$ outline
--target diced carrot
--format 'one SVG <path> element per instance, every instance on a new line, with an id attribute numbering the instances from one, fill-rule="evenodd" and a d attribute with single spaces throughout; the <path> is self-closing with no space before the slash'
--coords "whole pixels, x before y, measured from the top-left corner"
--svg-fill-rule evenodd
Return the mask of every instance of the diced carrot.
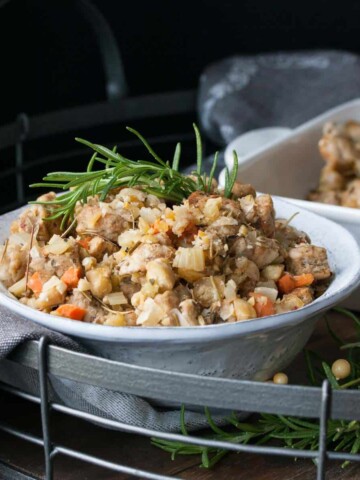
<path id="1" fill-rule="evenodd" d="M 276 312 L 274 303 L 271 299 L 264 295 L 259 293 L 251 292 L 250 295 L 251 296 L 255 299 L 255 303 L 254 307 L 258 317 L 263 317 L 275 314 Z"/>
<path id="2" fill-rule="evenodd" d="M 296 288 L 301 287 L 305 287 L 309 286 L 313 283 L 315 279 L 312 273 L 305 273 L 303 274 L 294 276 L 293 278 L 295 282 L 295 286 Z"/>
<path id="3" fill-rule="evenodd" d="M 159 219 L 156 219 L 152 227 L 153 229 L 153 233 L 156 234 L 162 232 L 166 233 L 169 229 L 169 225 L 163 220 Z"/>
<path id="4" fill-rule="evenodd" d="M 37 271 L 29 278 L 27 286 L 33 291 L 35 295 L 37 295 L 41 293 L 44 282 L 41 276 L 40 272 Z"/>
<path id="5" fill-rule="evenodd" d="M 284 294 L 287 294 L 292 292 L 296 287 L 296 283 L 293 276 L 288 273 L 286 273 L 278 280 L 277 284 L 280 292 Z"/>
<path id="6" fill-rule="evenodd" d="M 62 280 L 68 287 L 69 288 L 76 288 L 80 279 L 82 275 L 82 273 L 81 268 L 77 267 L 71 267 L 65 271 L 61 278 L 61 282 Z"/>
<path id="7" fill-rule="evenodd" d="M 82 247 L 87 250 L 89 250 L 89 245 L 92 238 L 91 236 L 86 236 L 88 237 L 84 237 L 79 240 L 78 239 L 78 244 Z"/>
<path id="8" fill-rule="evenodd" d="M 60 316 L 75 320 L 77 320 L 81 321 L 84 317 L 86 313 L 86 310 L 76 305 L 70 304 L 63 304 L 58 307 L 54 312 Z"/>

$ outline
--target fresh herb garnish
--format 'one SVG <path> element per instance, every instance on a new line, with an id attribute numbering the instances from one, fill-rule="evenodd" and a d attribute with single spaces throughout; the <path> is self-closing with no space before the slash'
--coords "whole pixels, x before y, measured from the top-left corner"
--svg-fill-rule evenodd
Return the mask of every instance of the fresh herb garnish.
<path id="1" fill-rule="evenodd" d="M 176 146 L 172 162 L 163 160 L 152 148 L 144 137 L 137 131 L 129 127 L 126 128 L 139 138 L 151 156 L 153 160 L 132 160 L 125 157 L 115 150 L 76 137 L 77 142 L 84 144 L 94 151 L 85 172 L 53 172 L 44 177 L 42 183 L 31 184 L 32 187 L 58 188 L 66 191 L 54 200 L 45 202 L 34 201 L 29 203 L 41 203 L 51 210 L 51 216 L 47 217 L 47 220 L 62 218 L 61 226 L 63 230 L 74 217 L 75 208 L 78 202 L 85 204 L 89 196 L 99 195 L 102 202 L 111 190 L 118 187 L 141 186 L 146 192 L 170 202 L 180 203 L 192 193 L 199 190 L 210 193 L 217 163 L 218 151 L 215 155 L 212 167 L 209 176 L 203 169 L 203 156 L 201 136 L 197 126 L 193 124 L 196 140 L 196 170 L 189 176 L 182 174 L 179 170 L 181 151 L 180 142 Z M 234 150 L 234 166 L 231 173 L 227 170 L 224 193 L 229 199 L 237 176 L 238 166 L 238 159 Z M 95 165 L 104 167 L 99 170 L 94 170 Z"/>
<path id="2" fill-rule="evenodd" d="M 245 444 L 250 443 L 259 445 L 274 441 L 280 442 L 284 447 L 307 450 L 317 450 L 319 446 L 319 424 L 317 420 L 266 414 L 261 414 L 259 418 L 252 423 L 239 422 L 234 412 L 228 420 L 230 426 L 235 427 L 226 431 L 215 424 L 207 407 L 205 407 L 205 414 L 212 433 L 208 438 L 220 441 L 226 441 L 237 444 Z M 309 380 L 312 385 L 319 385 L 326 377 L 333 388 L 339 389 L 360 388 L 360 359 L 355 357 L 355 352 L 359 353 L 360 342 L 347 344 L 332 332 L 333 339 L 344 349 L 349 352 L 347 358 L 351 365 L 351 374 L 346 383 L 337 380 L 332 372 L 330 365 L 325 362 L 314 351 L 304 350 Z M 357 454 L 360 450 L 360 422 L 356 421 L 328 420 L 326 444 L 335 451 L 343 451 Z M 211 468 L 223 458 L 230 451 L 211 447 L 206 447 L 175 441 L 174 442 L 162 439 L 152 438 L 152 444 L 171 454 L 172 460 L 178 455 L 199 455 L 202 467 Z M 351 312 L 342 308 L 334 308 L 340 313 L 344 314 L 353 320 L 360 340 L 360 320 Z M 180 417 L 181 431 L 184 435 L 188 435 L 186 428 L 184 407 L 182 407 Z M 350 462 L 346 461 L 342 464 L 343 468 Z"/>

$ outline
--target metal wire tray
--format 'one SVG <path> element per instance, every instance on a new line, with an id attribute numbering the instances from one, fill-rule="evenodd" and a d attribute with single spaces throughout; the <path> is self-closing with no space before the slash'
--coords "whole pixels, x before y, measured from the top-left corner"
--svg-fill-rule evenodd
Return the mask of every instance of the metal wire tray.
<path id="1" fill-rule="evenodd" d="M 45 456 L 45 479 L 49 480 L 53 479 L 53 459 L 60 454 L 88 462 L 115 471 L 142 478 L 162 480 L 174 478 L 144 470 L 135 469 L 128 465 L 114 463 L 52 442 L 50 434 L 50 412 L 55 411 L 96 423 L 101 426 L 114 428 L 120 431 L 203 446 L 225 448 L 231 451 L 314 459 L 317 464 L 317 480 L 325 479 L 325 466 L 327 460 L 360 461 L 360 455 L 326 450 L 326 441 L 327 423 L 328 419 L 360 420 L 359 391 L 332 391 L 327 381 L 323 382 L 322 388 L 299 386 L 285 386 L 281 388 L 273 384 L 193 375 L 141 367 L 113 361 L 89 355 L 69 351 L 65 349 L 49 345 L 46 336 L 38 342 L 30 340 L 3 362 L 12 362 L 38 370 L 40 390 L 38 397 L 1 383 L 0 389 L 41 406 L 42 438 L 29 434 L 3 422 L 0 423 L 0 429 L 29 442 L 43 447 Z M 317 451 L 291 449 L 272 446 L 240 445 L 223 441 L 219 441 L 152 430 L 122 423 L 49 401 L 48 374 L 67 379 L 153 399 L 172 400 L 185 404 L 222 408 L 236 411 L 257 412 L 297 416 L 309 418 L 318 418 L 320 422 L 319 447 Z M 11 468 L 5 467 L 8 473 Z"/>

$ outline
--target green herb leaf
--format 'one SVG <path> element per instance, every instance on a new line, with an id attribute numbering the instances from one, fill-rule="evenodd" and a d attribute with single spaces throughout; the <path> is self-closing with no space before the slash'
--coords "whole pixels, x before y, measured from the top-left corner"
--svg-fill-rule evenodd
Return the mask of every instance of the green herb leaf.
<path id="1" fill-rule="evenodd" d="M 238 159 L 236 151 L 234 149 L 233 154 L 233 167 L 230 174 L 228 168 L 226 168 L 225 173 L 225 186 L 224 193 L 225 197 L 230 198 L 232 194 L 232 190 L 235 182 L 237 178 L 238 170 Z"/>
<path id="2" fill-rule="evenodd" d="M 188 434 L 186 427 L 185 416 L 185 406 L 183 405 L 181 406 L 180 417 L 180 423 L 181 431 L 183 435 L 187 436 Z"/>
<path id="3" fill-rule="evenodd" d="M 335 377 L 332 372 L 330 367 L 327 363 L 323 361 L 322 364 L 325 374 L 329 382 L 334 389 L 339 389 L 339 385 Z"/>
<path id="4" fill-rule="evenodd" d="M 172 168 L 173 170 L 177 171 L 179 170 L 179 166 L 181 154 L 181 144 L 179 143 L 177 143 L 175 150 L 172 164 Z"/>

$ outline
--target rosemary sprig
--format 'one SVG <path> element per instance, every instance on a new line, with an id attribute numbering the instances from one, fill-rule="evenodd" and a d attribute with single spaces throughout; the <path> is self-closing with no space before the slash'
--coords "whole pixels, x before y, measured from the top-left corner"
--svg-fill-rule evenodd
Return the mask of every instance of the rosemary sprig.
<path id="1" fill-rule="evenodd" d="M 198 127 L 193 123 L 196 141 L 196 169 L 190 177 L 179 172 L 179 168 L 181 153 L 181 144 L 177 143 L 172 161 L 164 160 L 157 154 L 142 135 L 134 129 L 127 127 L 143 144 L 153 160 L 132 160 L 125 157 L 115 150 L 77 137 L 76 141 L 90 148 L 93 152 L 85 172 L 53 172 L 46 175 L 41 183 L 32 184 L 31 187 L 54 188 L 67 191 L 57 196 L 55 200 L 44 202 L 35 201 L 29 203 L 41 203 L 51 210 L 51 215 L 46 219 L 53 220 L 59 218 L 63 219 L 61 225 L 63 229 L 73 220 L 76 206 L 78 202 L 85 204 L 89 196 L 99 195 L 102 202 L 113 188 L 127 186 L 141 186 L 145 191 L 165 200 L 176 203 L 180 203 L 192 193 L 200 189 L 209 194 L 217 163 L 218 151 L 215 155 L 213 163 L 209 176 L 203 169 L 203 159 L 202 140 Z M 238 164 L 236 155 L 234 151 L 234 167 L 231 172 L 227 171 L 226 183 L 224 193 L 226 197 L 230 197 L 237 175 Z M 94 170 L 94 166 L 103 168 Z"/>
<path id="2" fill-rule="evenodd" d="M 253 423 L 244 423 L 238 421 L 234 412 L 227 420 L 233 429 L 227 431 L 218 427 L 213 420 L 209 411 L 205 406 L 205 415 L 212 433 L 207 438 L 239 444 L 253 443 L 258 445 L 275 441 L 288 448 L 314 450 L 319 449 L 319 421 L 310 419 L 303 419 L 278 415 L 263 414 Z M 314 352 L 308 350 L 304 351 L 309 380 L 312 385 L 320 385 L 324 377 L 328 379 L 332 387 L 337 389 L 360 388 L 360 358 L 355 358 L 354 349 L 360 346 L 360 341 L 348 344 L 333 333 L 328 322 L 328 329 L 333 338 L 342 348 L 348 350 L 348 360 L 351 365 L 351 374 L 346 383 L 336 380 L 329 365 L 325 362 Z M 326 439 L 327 447 L 337 451 L 356 453 L 360 452 L 360 422 L 354 421 L 329 420 Z M 228 450 L 201 446 L 152 438 L 152 444 L 157 447 L 170 453 L 173 460 L 178 455 L 199 455 L 202 468 L 211 468 L 228 454 Z M 348 310 L 336 308 L 335 310 L 351 318 L 357 327 L 360 323 L 358 317 Z M 185 420 L 185 410 L 182 406 L 180 418 L 181 429 L 182 433 L 188 435 Z M 342 464 L 343 468 L 350 463 L 346 461 Z"/>

